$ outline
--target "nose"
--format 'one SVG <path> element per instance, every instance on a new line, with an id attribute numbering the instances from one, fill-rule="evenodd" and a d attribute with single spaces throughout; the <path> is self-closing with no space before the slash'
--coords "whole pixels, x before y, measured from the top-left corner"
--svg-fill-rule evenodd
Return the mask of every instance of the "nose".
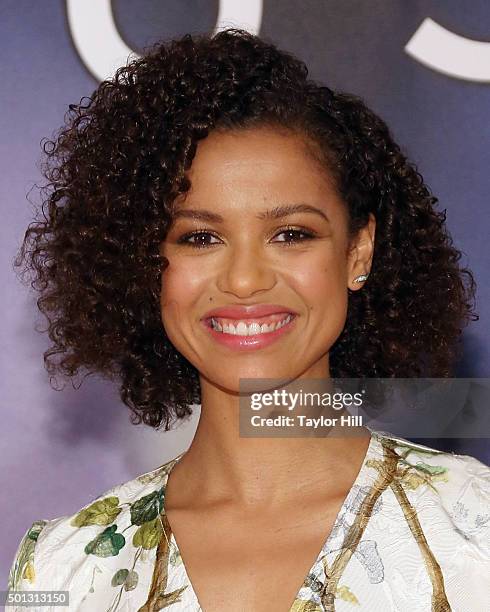
<path id="1" fill-rule="evenodd" d="M 219 290 L 225 293 L 230 293 L 237 297 L 242 299 L 261 291 L 266 291 L 272 289 L 276 283 L 276 271 L 272 264 L 263 252 L 259 253 L 256 249 L 247 247 L 231 249 L 226 255 L 218 274 L 217 283 Z"/>

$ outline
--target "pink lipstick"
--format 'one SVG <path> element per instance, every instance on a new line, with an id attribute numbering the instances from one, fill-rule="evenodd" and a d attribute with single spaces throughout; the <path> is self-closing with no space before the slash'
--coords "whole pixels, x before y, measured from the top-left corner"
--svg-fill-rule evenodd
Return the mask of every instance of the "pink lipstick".
<path id="1" fill-rule="evenodd" d="M 233 305 L 217 308 L 207 312 L 202 321 L 212 338 L 225 347 L 242 350 L 264 348 L 277 340 L 292 329 L 298 313 L 284 306 L 270 304 L 250 305 L 252 306 Z"/>

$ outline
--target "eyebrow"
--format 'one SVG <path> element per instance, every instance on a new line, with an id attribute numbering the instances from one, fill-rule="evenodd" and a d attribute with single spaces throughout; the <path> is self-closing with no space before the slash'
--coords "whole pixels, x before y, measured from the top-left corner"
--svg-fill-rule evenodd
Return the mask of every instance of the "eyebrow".
<path id="1" fill-rule="evenodd" d="M 269 210 L 257 213 L 256 218 L 260 220 L 268 220 L 277 219 L 297 213 L 311 213 L 321 216 L 324 220 L 329 221 L 327 215 L 320 209 L 305 203 L 292 204 L 277 206 Z M 211 211 L 198 209 L 181 209 L 174 212 L 173 219 L 184 218 L 188 218 L 215 223 L 224 223 L 224 218 L 220 215 Z"/>

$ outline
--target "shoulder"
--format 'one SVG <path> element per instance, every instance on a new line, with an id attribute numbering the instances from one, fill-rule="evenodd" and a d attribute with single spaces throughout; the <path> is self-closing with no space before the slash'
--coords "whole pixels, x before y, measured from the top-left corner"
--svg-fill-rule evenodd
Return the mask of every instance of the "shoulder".
<path id="1" fill-rule="evenodd" d="M 397 456 L 396 480 L 401 484 L 409 500 L 420 509 L 427 510 L 439 507 L 446 520 L 450 521 L 455 530 L 474 540 L 487 541 L 488 554 L 490 555 L 490 467 L 472 456 L 442 451 L 382 432 L 374 432 L 377 443 L 375 459 L 371 464 L 375 468 L 375 463 L 383 459 L 383 444 L 393 449 Z"/>
<path id="2" fill-rule="evenodd" d="M 97 565 L 97 571 L 111 570 L 111 561 L 117 556 L 119 562 L 124 558 L 130 559 L 137 548 L 148 551 L 157 546 L 161 532 L 160 523 L 156 520 L 163 508 L 164 489 L 169 471 L 181 454 L 155 469 L 112 487 L 91 500 L 72 514 L 53 519 L 42 519 L 34 521 L 20 541 L 10 569 L 8 580 L 8 590 L 66 590 L 76 576 L 86 575 Z"/>
<path id="3" fill-rule="evenodd" d="M 22 582 L 34 583 L 35 575 L 33 564 L 33 556 L 37 540 L 39 535 L 49 521 L 44 519 L 34 521 L 27 531 L 23 535 L 16 551 L 13 562 L 10 569 L 8 579 L 8 590 L 19 589 Z"/>
<path id="4" fill-rule="evenodd" d="M 444 490 L 453 494 L 457 493 L 463 485 L 466 489 L 470 483 L 484 492 L 489 492 L 490 482 L 490 467 L 472 456 L 443 451 L 383 432 L 375 431 L 373 433 L 376 443 L 374 452 L 378 454 L 377 459 L 383 459 L 383 447 L 387 446 L 395 452 L 398 458 L 397 465 L 399 473 L 407 473 L 418 478 L 412 478 L 412 485 L 418 479 L 443 483 L 447 485 Z M 405 484 L 410 484 L 409 480 L 405 479 Z M 488 497 L 480 501 L 488 502 Z"/>
<path id="5" fill-rule="evenodd" d="M 379 442 L 378 449 L 382 447 L 383 443 L 392 448 L 399 457 L 399 464 L 416 468 L 421 472 L 431 475 L 447 473 L 448 478 L 443 480 L 451 480 L 455 481 L 462 478 L 466 480 L 469 476 L 487 483 L 490 477 L 490 467 L 474 457 L 469 455 L 463 455 L 440 450 L 380 431 L 373 431 L 374 438 Z"/>
<path id="6" fill-rule="evenodd" d="M 386 579 L 396 584 L 396 593 L 406 605 L 413 599 L 412 609 L 421 603 L 419 597 L 436 589 L 447 597 L 452 610 L 490 610 L 490 593 L 487 587 L 490 568 L 490 467 L 474 457 L 442 451 L 382 432 L 375 432 L 373 450 L 367 462 L 371 489 L 381 489 L 378 509 L 372 512 L 368 542 L 373 540 L 383 560 Z M 404 577 L 390 569 L 403 566 Z M 413 591 L 413 584 L 418 584 L 418 591 Z"/>

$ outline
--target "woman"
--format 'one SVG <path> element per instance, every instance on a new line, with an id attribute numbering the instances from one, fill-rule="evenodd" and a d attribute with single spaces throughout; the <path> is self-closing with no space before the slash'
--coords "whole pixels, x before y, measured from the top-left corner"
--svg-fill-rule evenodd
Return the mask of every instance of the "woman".
<path id="1" fill-rule="evenodd" d="M 252 611 L 389 610 L 490 610 L 488 528 L 489 469 L 472 457 L 445 453 L 358 425 L 351 436 L 261 438 L 239 436 L 240 379 L 330 380 L 334 377 L 450 377 L 461 331 L 472 315 L 473 277 L 457 264 L 459 258 L 427 187 L 392 139 L 386 125 L 356 97 L 335 92 L 308 79 L 305 65 L 266 41 L 232 28 L 213 36 L 189 36 L 156 46 L 148 55 L 119 70 L 114 80 L 102 83 L 85 104 L 74 105 L 56 141 L 46 144 L 48 188 L 46 219 L 28 229 L 20 258 L 33 273 L 53 345 L 45 357 L 49 372 L 73 376 L 81 367 L 121 380 L 121 398 L 134 414 L 133 422 L 166 429 L 189 414 L 192 403 L 201 403 L 200 421 L 190 449 L 155 470 L 112 488 L 72 515 L 33 523 L 21 543 L 10 574 L 9 589 L 69 591 L 71 611 L 159 610 Z"/>

